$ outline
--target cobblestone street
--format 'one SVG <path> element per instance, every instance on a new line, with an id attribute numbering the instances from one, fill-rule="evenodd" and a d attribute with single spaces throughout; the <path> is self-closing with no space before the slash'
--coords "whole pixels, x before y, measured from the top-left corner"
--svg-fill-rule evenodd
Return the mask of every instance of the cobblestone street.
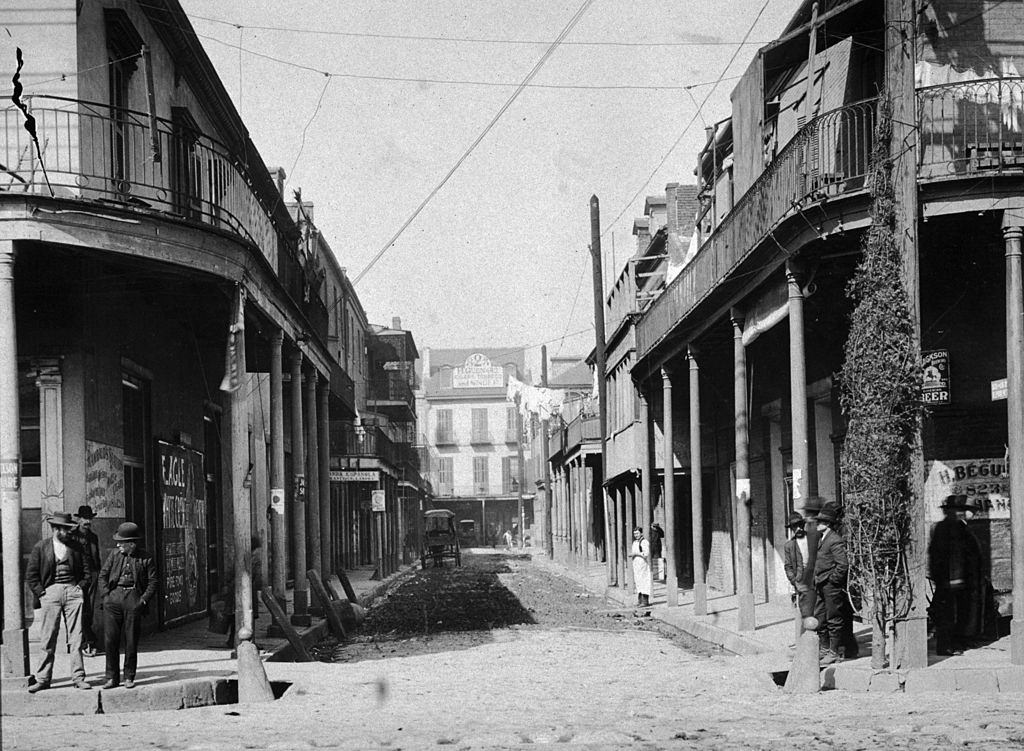
<path id="1" fill-rule="evenodd" d="M 292 681 L 291 689 L 273 705 L 223 706 L 179 711 L 44 718 L 4 718 L 4 747 L 15 749 L 107 749 L 119 745 L 173 749 L 302 749 L 314 747 L 412 749 L 451 746 L 459 749 L 516 748 L 547 743 L 589 748 L 914 748 L 1024 749 L 1024 724 L 1019 695 L 869 694 L 830 692 L 793 698 L 782 693 L 757 657 L 732 657 L 692 643 L 687 637 L 664 635 L 652 621 L 614 608 L 574 584 L 531 563 L 528 557 L 496 553 L 465 556 L 465 568 L 407 573 L 372 611 L 359 636 L 344 645 L 320 644 L 321 663 L 267 663 L 270 679 Z M 434 602 L 424 636 L 421 602 Z M 420 615 L 413 620 L 396 619 L 404 609 Z"/>

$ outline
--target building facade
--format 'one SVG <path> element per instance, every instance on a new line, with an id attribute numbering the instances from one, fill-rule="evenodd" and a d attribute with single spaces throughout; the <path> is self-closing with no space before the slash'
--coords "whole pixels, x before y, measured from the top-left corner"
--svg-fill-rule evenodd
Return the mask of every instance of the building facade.
<path id="1" fill-rule="evenodd" d="M 526 378 L 523 350 L 514 348 L 503 350 L 493 348 L 443 349 L 425 348 L 420 366 L 423 384 L 418 423 L 425 431 L 422 441 L 429 459 L 429 476 L 434 496 L 433 507 L 452 509 L 458 522 L 473 520 L 475 544 L 488 545 L 500 543 L 504 530 L 512 530 L 514 534 L 531 536 L 534 520 L 533 499 L 535 494 L 532 472 L 524 457 L 522 420 L 514 404 L 507 400 L 508 378 Z"/>
<path id="2" fill-rule="evenodd" d="M 282 170 L 268 170 L 179 4 L 174 0 L 82 4 L 68 0 L 14 18 L 23 64 L 18 76 L 26 91 L 1 113 L 0 260 L 0 454 L 3 458 L 3 675 L 27 672 L 27 628 L 33 614 L 20 580 L 25 558 L 53 512 L 92 506 L 103 556 L 112 548 L 112 533 L 125 519 L 140 523 L 159 567 L 160 595 L 145 624 L 151 630 L 205 617 L 212 598 L 235 596 L 236 626 L 253 626 L 252 590 L 267 586 L 281 602 L 294 602 L 293 618 L 304 619 L 308 611 L 307 569 L 324 575 L 359 560 L 350 552 L 363 544 L 346 519 L 356 519 L 359 503 L 335 486 L 330 452 L 333 422 L 357 419 L 367 391 L 366 319 L 345 274 L 301 203 L 284 200 Z M 386 537 L 385 557 L 395 558 L 397 536 Z"/>
<path id="3" fill-rule="evenodd" d="M 894 185 L 905 282 L 924 360 L 935 367 L 924 376 L 928 405 L 912 487 L 920 503 L 914 510 L 910 567 L 914 610 L 901 628 L 897 666 L 918 666 L 926 661 L 924 550 L 941 502 L 948 494 L 965 493 L 983 508 L 972 526 L 984 549 L 985 576 L 996 596 L 989 635 L 1005 630 L 1010 601 L 1024 599 L 1024 559 L 1012 560 L 1011 549 L 1021 550 L 1023 525 L 1009 504 L 1022 428 L 1014 416 L 1020 409 L 1019 256 L 1024 180 L 1020 61 L 1023 35 L 1019 8 L 984 1 L 958 14 L 935 4 L 919 7 L 896 0 L 802 2 L 782 36 L 758 52 L 733 92 L 731 117 L 711 127 L 696 169 L 701 197 L 695 252 L 646 309 L 636 326 L 634 379 L 645 396 L 664 395 L 650 419 L 660 421 L 684 474 L 675 481 L 676 565 L 682 571 L 689 553 L 696 563 L 696 583 L 739 594 L 741 627 L 753 628 L 753 603 L 788 594 L 781 556 L 786 516 L 812 495 L 844 503 L 844 481 L 840 459 L 847 425 L 838 400 L 851 305 L 846 292 L 858 263 L 871 209 L 870 169 L 881 95 L 892 103 Z M 1013 660 L 1024 661 L 1024 616 L 1013 613 Z"/>

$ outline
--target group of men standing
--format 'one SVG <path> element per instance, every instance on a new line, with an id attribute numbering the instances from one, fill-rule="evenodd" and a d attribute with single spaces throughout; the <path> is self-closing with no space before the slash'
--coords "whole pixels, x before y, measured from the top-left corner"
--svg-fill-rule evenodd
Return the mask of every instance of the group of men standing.
<path id="1" fill-rule="evenodd" d="M 57 511 L 47 519 L 52 534 L 35 544 L 29 556 L 25 579 L 34 598 L 33 607 L 39 610 L 42 658 L 30 681 L 29 692 L 34 693 L 49 688 L 52 679 L 58 635 L 63 621 L 70 653 L 72 686 L 86 691 L 92 687 L 86 679 L 83 657 L 97 655 L 97 614 L 102 610 L 103 649 L 106 659 L 104 689 L 120 686 L 120 644 L 125 640 L 124 687 L 133 688 L 136 675 L 138 642 L 143 617 L 157 590 L 157 574 L 154 559 L 138 545 L 144 536 L 136 523 L 121 523 L 113 537 L 115 547 L 100 566 L 100 542 L 90 526 L 95 515 L 90 506 L 81 506 L 76 515 Z"/>
<path id="2" fill-rule="evenodd" d="M 857 643 L 852 631 L 853 611 L 847 593 L 849 566 L 845 540 L 840 529 L 838 504 L 833 501 L 822 503 L 820 498 L 810 497 L 805 504 L 806 519 L 798 512 L 791 513 L 786 525 L 793 534 L 784 546 L 784 569 L 794 589 L 794 600 L 803 614 L 806 601 L 813 591 L 814 599 L 813 617 L 818 621 L 819 664 L 825 665 L 857 656 Z M 983 590 L 981 545 L 966 523 L 976 508 L 965 495 L 950 495 L 940 504 L 945 518 L 933 527 L 928 548 L 928 576 L 934 588 L 929 614 L 932 619 L 936 638 L 935 652 L 943 656 L 957 655 L 973 644 L 980 632 L 980 615 Z M 811 541 L 806 531 L 809 523 L 816 534 L 813 576 L 806 569 Z"/>

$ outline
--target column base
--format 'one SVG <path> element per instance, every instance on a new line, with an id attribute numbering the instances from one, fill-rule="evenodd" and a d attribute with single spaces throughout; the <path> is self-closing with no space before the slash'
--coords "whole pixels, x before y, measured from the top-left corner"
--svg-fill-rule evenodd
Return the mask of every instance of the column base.
<path id="1" fill-rule="evenodd" d="M 738 631 L 742 632 L 755 630 L 756 623 L 753 593 L 742 593 L 737 596 L 738 605 L 737 624 Z"/>
<path id="2" fill-rule="evenodd" d="M 24 628 L 3 630 L 3 643 L 0 647 L 0 672 L 6 684 L 8 678 L 15 681 L 25 680 L 30 673 L 30 656 L 28 638 L 28 630 Z"/>
<path id="3" fill-rule="evenodd" d="M 1024 665 L 1024 617 L 1011 619 L 1010 628 L 1010 652 L 1011 664 L 1018 665 Z"/>
<path id="4" fill-rule="evenodd" d="M 309 597 L 308 590 L 299 590 L 297 589 L 293 591 L 293 613 L 296 615 L 304 615 L 307 613 L 309 605 Z"/>
<path id="5" fill-rule="evenodd" d="M 697 616 L 702 616 L 707 615 L 707 583 L 696 583 L 693 588 L 694 600 L 693 613 Z"/>
<path id="6" fill-rule="evenodd" d="M 303 627 L 307 627 L 311 626 L 311 622 L 312 620 L 310 615 L 305 613 L 302 614 L 298 613 L 294 613 L 289 617 L 290 623 L 294 626 Z"/>
<path id="7" fill-rule="evenodd" d="M 666 591 L 666 604 L 670 607 L 677 607 L 679 603 L 678 580 L 674 573 L 667 573 L 665 585 Z"/>

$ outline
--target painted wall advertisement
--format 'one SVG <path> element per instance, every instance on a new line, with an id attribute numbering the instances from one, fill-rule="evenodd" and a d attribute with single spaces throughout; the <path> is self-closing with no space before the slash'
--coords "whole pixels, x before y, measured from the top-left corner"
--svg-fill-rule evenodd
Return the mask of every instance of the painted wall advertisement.
<path id="1" fill-rule="evenodd" d="M 969 501 L 981 509 L 975 513 L 975 518 L 986 519 L 1009 519 L 1011 501 L 1008 462 L 1005 457 L 977 459 L 937 460 L 926 463 L 927 472 L 924 490 L 928 521 L 938 521 L 944 516 L 940 506 L 949 495 L 966 495 Z"/>
<path id="2" fill-rule="evenodd" d="M 205 614 L 207 609 L 206 554 L 207 547 L 206 524 L 207 515 L 202 454 L 186 447 L 157 441 L 157 468 L 158 488 L 161 504 L 161 525 L 160 547 L 164 625 L 170 625 L 198 614 Z"/>
<path id="3" fill-rule="evenodd" d="M 452 383 L 453 388 L 500 388 L 504 386 L 504 370 L 500 367 L 492 365 L 491 360 L 481 353 L 476 353 L 469 356 L 462 367 L 456 367 L 453 372 Z"/>

